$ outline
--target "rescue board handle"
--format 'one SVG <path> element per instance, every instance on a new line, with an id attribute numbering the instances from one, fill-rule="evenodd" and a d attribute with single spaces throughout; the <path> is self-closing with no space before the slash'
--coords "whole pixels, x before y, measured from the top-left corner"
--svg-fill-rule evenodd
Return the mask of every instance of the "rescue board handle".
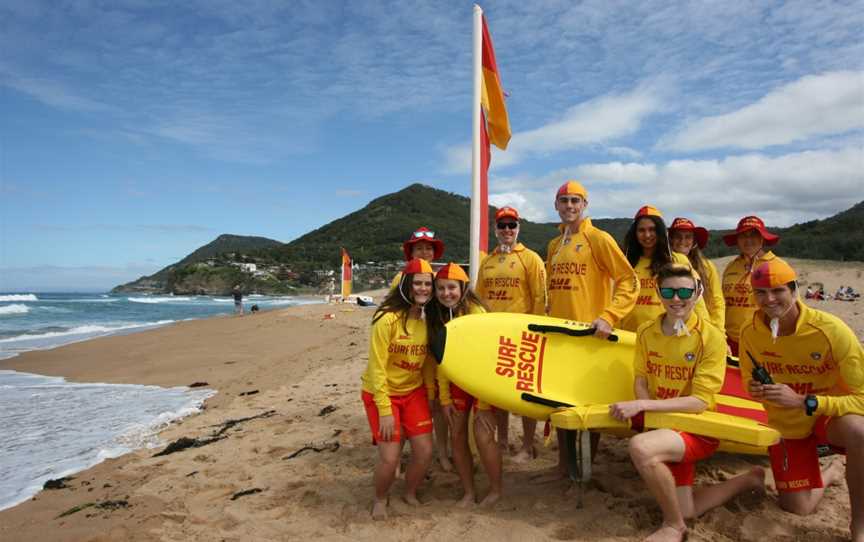
<path id="1" fill-rule="evenodd" d="M 573 407 L 574 405 L 542 397 L 528 393 L 521 393 L 521 399 L 527 402 L 538 404 L 555 408 L 564 407 Z"/>
<path id="2" fill-rule="evenodd" d="M 575 337 L 582 337 L 593 336 L 595 332 L 595 328 L 576 329 L 560 326 L 537 324 L 529 324 L 527 328 L 531 331 L 541 332 L 560 333 Z M 611 342 L 618 342 L 619 337 L 613 333 L 608 336 L 607 340 Z"/>

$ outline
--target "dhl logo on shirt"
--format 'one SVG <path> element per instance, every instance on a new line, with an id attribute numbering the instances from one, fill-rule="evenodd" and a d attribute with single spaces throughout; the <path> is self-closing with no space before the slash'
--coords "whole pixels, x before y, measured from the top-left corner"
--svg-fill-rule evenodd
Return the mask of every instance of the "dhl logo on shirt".
<path id="1" fill-rule="evenodd" d="M 411 362 L 407 360 L 401 359 L 394 363 L 395 366 L 403 369 L 407 371 L 413 372 L 420 371 L 422 366 L 422 362 Z"/>
<path id="2" fill-rule="evenodd" d="M 639 295 L 636 301 L 636 305 L 655 306 L 659 306 L 660 302 L 654 299 L 652 295 Z"/>
<path id="3" fill-rule="evenodd" d="M 523 331 L 517 340 L 501 335 L 498 340 L 498 353 L 495 373 L 499 376 L 507 378 L 515 378 L 515 389 L 521 391 L 542 393 L 542 367 L 545 348 L 547 338 L 538 333 Z"/>
<path id="4" fill-rule="evenodd" d="M 508 301 L 514 299 L 509 295 L 507 290 L 489 290 L 486 294 L 486 298 L 491 301 Z"/>

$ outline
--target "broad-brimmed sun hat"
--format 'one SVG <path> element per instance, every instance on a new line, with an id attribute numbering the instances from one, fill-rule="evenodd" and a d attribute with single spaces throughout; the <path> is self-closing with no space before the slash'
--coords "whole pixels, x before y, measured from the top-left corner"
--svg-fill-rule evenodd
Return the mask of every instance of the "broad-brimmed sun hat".
<path id="1" fill-rule="evenodd" d="M 724 235 L 723 239 L 727 246 L 736 246 L 738 235 L 751 230 L 757 230 L 763 239 L 765 245 L 770 246 L 774 245 L 781 239 L 778 235 L 770 233 L 766 228 L 763 221 L 758 216 L 746 216 L 739 221 L 735 232 L 730 234 Z"/>
<path id="2" fill-rule="evenodd" d="M 431 243 L 434 248 L 434 254 L 433 259 L 438 260 L 443 256 L 445 245 L 440 239 L 436 238 L 434 232 L 425 227 L 421 227 L 412 233 L 410 238 L 403 243 L 403 252 L 406 261 L 411 259 L 411 253 L 413 245 L 419 242 L 424 242 Z"/>
<path id="3" fill-rule="evenodd" d="M 680 217 L 676 217 L 668 229 L 671 233 L 673 230 L 686 231 L 693 231 L 695 241 L 700 249 L 704 249 L 707 244 L 709 236 L 708 230 L 706 228 L 697 226 L 689 219 Z"/>

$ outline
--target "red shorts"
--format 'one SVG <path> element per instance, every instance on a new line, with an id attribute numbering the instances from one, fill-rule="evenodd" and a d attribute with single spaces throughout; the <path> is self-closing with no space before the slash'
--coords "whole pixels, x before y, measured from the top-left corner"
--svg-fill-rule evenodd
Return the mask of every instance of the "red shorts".
<path id="1" fill-rule="evenodd" d="M 394 420 L 394 432 L 388 442 L 400 442 L 403 432 L 407 439 L 412 437 L 432 432 L 432 421 L 425 388 L 421 387 L 406 395 L 400 396 L 390 396 L 391 407 Z M 373 445 L 382 440 L 380 434 L 379 413 L 372 394 L 364 390 L 361 394 L 373 438 Z"/>
<path id="2" fill-rule="evenodd" d="M 679 431 L 675 431 L 682 437 L 685 447 L 684 454 L 680 462 L 671 463 L 665 463 L 672 473 L 675 480 L 676 487 L 687 486 L 693 486 L 695 475 L 695 462 L 709 457 L 715 452 L 719 445 L 719 440 L 711 438 Z"/>
<path id="3" fill-rule="evenodd" d="M 469 394 L 454 384 L 450 383 L 450 394 L 452 403 L 455 409 L 460 412 L 466 412 L 470 409 L 477 413 L 479 401 L 473 396 Z M 490 410 L 495 411 L 495 407 L 491 407 Z"/>
<path id="4" fill-rule="evenodd" d="M 737 357 L 739 356 L 739 343 L 727 337 L 726 341 L 728 346 L 730 347 L 731 353 L 732 356 Z"/>
<path id="5" fill-rule="evenodd" d="M 832 417 L 822 416 L 816 420 L 811 435 L 802 439 L 783 439 L 778 443 L 768 448 L 773 475 L 778 492 L 794 492 L 825 487 L 822 480 L 817 446 L 830 446 L 835 452 L 846 454 L 844 449 L 830 445 L 827 436 L 827 425 Z"/>

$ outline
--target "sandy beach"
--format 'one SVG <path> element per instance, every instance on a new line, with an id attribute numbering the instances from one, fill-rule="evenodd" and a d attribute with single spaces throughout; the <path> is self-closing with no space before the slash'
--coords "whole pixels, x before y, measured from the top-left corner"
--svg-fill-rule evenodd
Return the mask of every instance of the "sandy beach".
<path id="1" fill-rule="evenodd" d="M 412 509 L 398 499 L 404 483 L 398 480 L 391 493 L 391 518 L 383 523 L 371 521 L 372 471 L 376 456 L 360 400 L 360 375 L 367 361 L 368 327 L 373 310 L 354 306 L 308 305 L 250 315 L 184 322 L 147 332 L 98 339 L 46 351 L 32 352 L 0 362 L 0 368 L 63 377 L 73 381 L 147 384 L 174 386 L 203 382 L 218 392 L 200 413 L 168 427 L 160 436 L 166 444 L 182 438 L 224 437 L 209 444 L 154 458 L 160 449 L 136 451 L 74 475 L 67 488 L 43 491 L 30 500 L 0 513 L 0 541 L 251 540 L 633 540 L 646 536 L 660 523 L 659 511 L 630 463 L 625 441 L 606 437 L 581 509 L 563 482 L 537 483 L 533 478 L 555 464 L 557 449 L 538 444 L 539 458 L 523 466 L 505 461 L 505 498 L 490 509 L 455 509 L 460 487 L 457 477 L 434 466 L 420 493 L 426 505 Z M 829 489 L 817 515 L 801 518 L 779 510 L 769 471 L 767 495 L 748 494 L 693 521 L 689 540 L 848 540 L 849 500 L 845 483 Z M 820 281 L 831 294 L 841 283 L 864 291 L 864 263 L 810 262 L 792 260 L 804 283 Z M 768 467 L 767 458 L 719 454 L 698 466 L 698 482 L 719 481 L 757 465 Z M 864 302 L 818 301 L 811 305 L 838 315 L 864 340 Z M 481 469 L 477 476 L 481 496 L 488 486 Z M 510 435 L 521 436 L 521 427 L 514 418 Z"/>

